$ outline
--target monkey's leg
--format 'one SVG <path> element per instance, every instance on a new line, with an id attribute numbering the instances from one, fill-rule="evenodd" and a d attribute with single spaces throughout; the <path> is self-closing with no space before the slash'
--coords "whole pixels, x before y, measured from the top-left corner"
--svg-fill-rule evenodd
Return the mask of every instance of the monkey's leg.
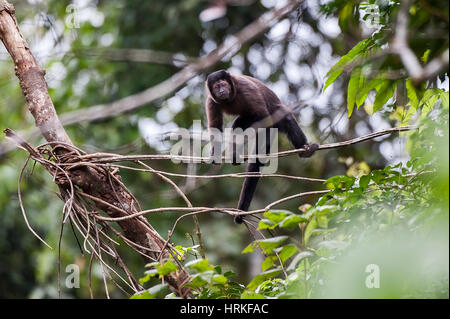
<path id="1" fill-rule="evenodd" d="M 250 205 L 256 189 L 257 184 L 260 178 L 259 175 L 255 177 L 249 177 L 245 178 L 241 191 L 238 206 L 237 208 L 244 211 L 248 211 Z M 270 148 L 272 137 L 270 134 L 270 128 L 265 128 L 265 150 L 260 150 L 257 146 L 255 149 L 255 155 L 263 153 L 266 154 L 270 152 Z M 249 162 L 247 169 L 247 173 L 259 173 L 261 167 L 265 165 L 258 159 L 256 159 L 255 162 Z M 235 217 L 235 221 L 238 225 L 243 222 L 243 218 L 244 217 L 240 216 Z M 259 145 L 258 141 L 261 137 L 258 133 L 256 136 L 256 145 Z"/>
<path id="2" fill-rule="evenodd" d="M 307 139 L 305 135 L 301 129 L 293 115 L 290 112 L 281 123 L 280 121 L 277 126 L 282 132 L 286 133 L 288 138 L 293 145 L 296 149 L 300 148 L 304 148 L 305 150 L 304 152 L 297 154 L 301 157 L 309 157 L 313 155 L 315 151 L 319 148 L 319 144 L 315 143 L 308 144 Z"/>
<path id="3" fill-rule="evenodd" d="M 243 184 L 240 195 L 238 206 L 238 210 L 248 211 L 251 202 L 258 182 L 260 177 L 256 176 L 257 177 L 246 177 Z M 258 161 L 255 163 L 249 163 L 248 166 L 247 173 L 253 173 L 260 172 L 260 167 L 263 165 Z M 243 221 L 243 216 L 236 216 L 234 220 L 237 224 L 241 224 Z"/>
<path id="4" fill-rule="evenodd" d="M 243 131 L 247 130 L 256 120 L 254 118 L 246 116 L 238 116 L 234 121 L 232 125 L 232 127 L 233 131 L 239 128 Z M 237 160 L 239 159 L 237 158 L 238 154 L 242 153 L 242 149 L 241 150 L 241 152 L 238 152 L 238 146 L 233 139 L 233 146 L 232 144 L 233 150 L 233 157 L 232 164 L 234 165 L 238 165 L 242 162 Z M 243 145 L 240 145 L 240 147 L 243 147 Z"/>

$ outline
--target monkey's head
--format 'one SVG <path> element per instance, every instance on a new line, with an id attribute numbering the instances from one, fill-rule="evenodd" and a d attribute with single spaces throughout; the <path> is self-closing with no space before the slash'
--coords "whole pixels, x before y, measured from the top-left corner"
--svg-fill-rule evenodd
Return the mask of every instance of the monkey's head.
<path id="1" fill-rule="evenodd" d="M 212 73 L 207 77 L 207 87 L 213 100 L 218 103 L 227 103 L 232 102 L 236 94 L 236 89 L 231 74 L 224 70 L 220 70 Z"/>

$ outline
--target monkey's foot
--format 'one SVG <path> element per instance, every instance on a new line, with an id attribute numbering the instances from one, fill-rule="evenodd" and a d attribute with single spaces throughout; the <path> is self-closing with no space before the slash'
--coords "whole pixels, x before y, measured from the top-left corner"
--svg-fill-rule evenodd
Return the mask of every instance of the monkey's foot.
<path id="1" fill-rule="evenodd" d="M 319 144 L 317 143 L 312 143 L 310 144 L 306 144 L 302 147 L 306 150 L 304 151 L 300 152 L 297 154 L 301 157 L 308 157 L 312 156 L 319 147 Z"/>
<path id="2" fill-rule="evenodd" d="M 221 159 L 214 156 L 210 156 L 209 161 L 211 161 L 211 163 L 215 165 L 219 165 L 222 164 Z"/>
<path id="3" fill-rule="evenodd" d="M 245 162 L 243 161 L 241 161 L 243 160 L 239 158 L 239 160 L 237 154 L 235 153 L 233 153 L 232 158 L 232 165 L 239 165 Z"/>
<path id="4" fill-rule="evenodd" d="M 234 218 L 234 222 L 237 224 L 242 224 L 243 222 L 243 217 L 238 215 L 239 216 L 235 216 Z"/>

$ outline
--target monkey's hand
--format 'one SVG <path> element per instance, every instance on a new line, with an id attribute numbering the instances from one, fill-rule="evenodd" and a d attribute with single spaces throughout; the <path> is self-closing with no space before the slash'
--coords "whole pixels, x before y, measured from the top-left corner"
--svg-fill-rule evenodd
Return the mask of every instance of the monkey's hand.
<path id="1" fill-rule="evenodd" d="M 301 152 L 298 153 L 299 157 L 311 157 L 319 147 L 319 144 L 317 143 L 309 143 L 311 144 L 306 144 L 302 147 L 306 150 Z"/>
<path id="2" fill-rule="evenodd" d="M 243 162 L 241 161 L 239 161 L 237 156 L 238 156 L 234 151 L 232 161 L 232 165 L 239 165 Z"/>
<path id="3" fill-rule="evenodd" d="M 221 163 L 221 159 L 214 156 L 210 156 L 210 160 L 212 164 L 216 165 L 220 165 Z"/>
<path id="4" fill-rule="evenodd" d="M 216 156 L 214 150 L 215 149 L 211 149 L 210 155 L 210 159 L 211 163 L 217 165 L 221 164 L 221 157 Z"/>

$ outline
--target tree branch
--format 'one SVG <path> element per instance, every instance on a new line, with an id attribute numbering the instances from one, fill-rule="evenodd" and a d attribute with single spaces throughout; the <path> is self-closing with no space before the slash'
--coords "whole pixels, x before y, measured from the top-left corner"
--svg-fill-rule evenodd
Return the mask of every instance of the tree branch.
<path id="1" fill-rule="evenodd" d="M 14 7 L 5 0 L 0 0 L 0 39 L 12 57 L 18 78 L 29 109 L 35 119 L 36 124 L 47 141 L 54 143 L 55 161 L 63 163 L 70 159 L 70 154 L 79 153 L 66 133 L 57 115 L 52 101 L 49 95 L 43 71 L 39 67 L 20 31 L 14 15 Z M 69 181 L 56 177 L 58 165 L 45 160 L 44 165 L 55 177 L 61 192 L 61 197 L 65 202 L 64 210 L 68 207 L 68 214 L 75 214 L 77 204 L 72 205 L 77 199 L 72 196 L 68 199 L 69 187 L 77 186 L 85 193 L 103 201 L 94 203 L 96 208 L 103 211 L 113 218 L 132 214 L 137 212 L 135 199 L 122 185 L 118 176 L 115 180 L 109 180 L 111 172 L 107 169 L 99 170 L 89 167 L 83 167 L 63 173 L 69 177 Z M 166 245 L 165 241 L 148 222 L 145 218 L 135 218 L 117 223 L 122 229 L 126 238 L 139 245 L 157 251 L 152 253 L 154 258 L 162 256 L 163 260 L 170 257 L 169 253 L 162 248 Z M 190 296 L 190 288 L 182 287 L 189 275 L 182 267 L 180 270 L 165 277 L 170 286 L 182 297 Z M 12 139 L 24 148 L 24 141 L 17 138 Z M 14 135 L 12 131 L 5 131 L 10 137 Z M 98 255 L 99 260 L 103 266 L 103 259 Z M 143 259 L 148 262 L 148 258 Z"/>
<path id="2" fill-rule="evenodd" d="M 109 103 L 96 105 L 74 111 L 63 113 L 59 117 L 64 126 L 84 122 L 104 119 L 128 112 L 148 104 L 169 94 L 184 84 L 200 72 L 211 67 L 229 54 L 236 52 L 238 48 L 258 35 L 291 12 L 294 11 L 303 0 L 291 0 L 284 6 L 278 9 L 274 9 L 267 12 L 233 36 L 230 41 L 225 41 L 217 48 L 205 56 L 200 58 L 184 67 L 182 70 L 176 73 L 168 79 L 158 84 L 143 91 Z M 11 150 L 11 146 L 3 143 L 0 146 L 0 155 Z M 20 133 L 26 139 L 37 134 L 33 129 L 25 133 Z"/>
<path id="3" fill-rule="evenodd" d="M 168 79 L 154 86 L 143 91 L 118 100 L 110 103 L 97 105 L 66 113 L 61 114 L 60 118 L 64 125 L 68 125 L 83 122 L 103 119 L 115 116 L 125 112 L 131 111 L 165 96 L 178 88 L 202 71 L 212 66 L 228 55 L 238 50 L 238 48 L 258 35 L 291 12 L 296 9 L 303 0 L 291 0 L 284 6 L 279 9 L 274 9 L 269 11 L 237 33 L 230 40 L 223 43 L 209 54 L 188 65 L 180 71 L 176 73 Z"/>
<path id="4" fill-rule="evenodd" d="M 68 52 L 68 54 L 72 54 L 78 56 L 96 57 L 113 61 L 127 61 L 145 63 L 149 63 L 166 64 L 180 67 L 188 64 L 189 63 L 193 63 L 198 59 L 181 54 L 177 54 L 161 51 L 147 49 L 125 48 L 84 48 L 82 49 L 76 49 Z"/>
<path id="5" fill-rule="evenodd" d="M 449 49 L 445 50 L 442 54 L 431 61 L 424 67 L 422 67 L 414 52 L 411 49 L 408 44 L 409 0 L 402 0 L 397 17 L 397 21 L 395 31 L 395 35 L 392 42 L 392 49 L 400 58 L 414 84 L 418 84 L 437 75 L 447 68 L 449 63 Z"/>
<path id="6" fill-rule="evenodd" d="M 157 160 L 176 160 L 183 161 L 187 163 L 193 162 L 196 163 L 211 163 L 211 157 L 199 157 L 183 155 L 160 154 L 138 155 L 121 155 L 110 153 L 94 153 L 80 156 L 80 160 L 85 161 L 89 161 L 92 163 L 108 163 L 128 161 Z M 320 145 L 318 150 L 323 150 L 341 147 L 359 143 L 365 141 L 396 132 L 402 132 L 417 129 L 415 126 L 402 126 L 387 129 L 365 135 L 341 142 Z M 242 155 L 242 159 L 259 158 L 268 158 L 283 157 L 306 151 L 302 148 L 274 153 L 254 155 Z M 221 159 L 222 162 L 229 158 L 223 157 Z"/>

